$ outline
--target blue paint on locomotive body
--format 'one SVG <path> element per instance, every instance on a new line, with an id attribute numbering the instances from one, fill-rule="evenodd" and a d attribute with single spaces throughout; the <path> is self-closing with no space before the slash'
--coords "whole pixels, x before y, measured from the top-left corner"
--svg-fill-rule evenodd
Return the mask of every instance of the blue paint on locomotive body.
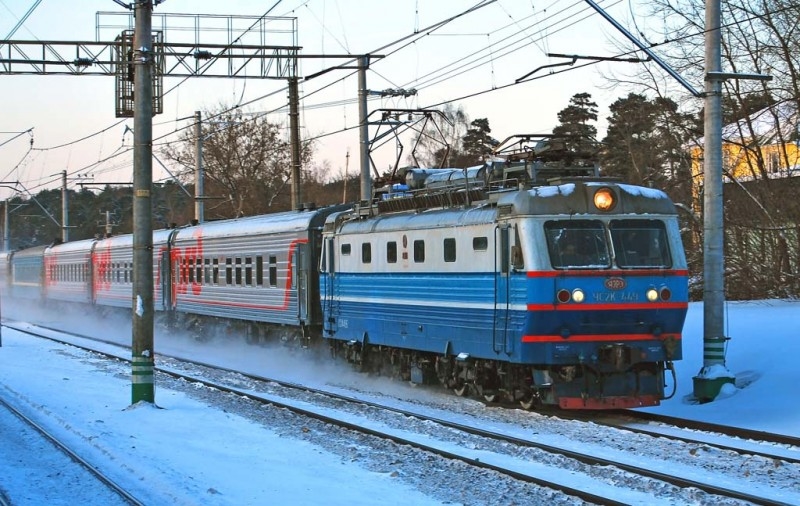
<path id="1" fill-rule="evenodd" d="M 496 280 L 493 273 L 483 273 L 371 274 L 336 273 L 336 300 L 335 325 L 327 325 L 326 334 L 333 339 L 362 341 L 366 336 L 370 344 L 391 346 L 435 353 L 468 353 L 473 357 L 496 358 L 516 362 L 520 360 L 519 336 L 524 327 L 526 315 L 524 302 L 525 290 L 524 274 L 515 275 L 509 280 Z M 510 294 L 508 309 L 495 307 L 495 288 L 505 290 L 507 284 Z M 508 317 L 501 328 L 496 325 L 495 317 L 498 311 L 507 311 Z M 322 275 L 322 293 L 330 289 L 331 277 Z"/>

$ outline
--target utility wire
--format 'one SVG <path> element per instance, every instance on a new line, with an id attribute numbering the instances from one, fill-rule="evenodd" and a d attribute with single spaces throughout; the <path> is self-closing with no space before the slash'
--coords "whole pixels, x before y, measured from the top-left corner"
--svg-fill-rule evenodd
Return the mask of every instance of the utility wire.
<path id="1" fill-rule="evenodd" d="M 91 138 L 101 134 L 113 128 L 126 121 L 128 119 L 123 119 L 115 123 L 98 131 L 75 140 L 59 145 L 42 148 L 33 148 L 33 150 L 38 151 L 47 151 L 61 148 L 70 146 Z"/>

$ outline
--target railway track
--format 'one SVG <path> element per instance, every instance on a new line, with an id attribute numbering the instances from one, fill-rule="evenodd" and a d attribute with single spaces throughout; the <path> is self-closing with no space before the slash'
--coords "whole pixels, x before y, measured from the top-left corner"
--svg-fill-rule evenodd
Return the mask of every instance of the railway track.
<path id="1" fill-rule="evenodd" d="M 699 421 L 689 420 L 646 412 L 639 412 L 631 410 L 626 410 L 593 416 L 592 422 L 632 432 L 660 437 L 665 437 L 695 443 L 706 443 L 714 447 L 738 453 L 782 460 L 788 463 L 800 464 L 800 438 L 779 434 Z M 706 439 L 696 437 L 698 432 L 704 435 L 716 435 L 723 436 L 726 442 L 711 443 Z M 764 451 L 765 443 L 772 445 L 768 451 Z"/>
<path id="2" fill-rule="evenodd" d="M 601 456 L 591 451 L 580 451 L 565 445 L 554 445 L 500 431 L 491 431 L 478 426 L 481 422 L 467 424 L 409 409 L 394 407 L 354 397 L 256 375 L 248 375 L 209 364 L 161 356 L 159 371 L 173 377 L 237 395 L 257 403 L 265 403 L 344 429 L 387 440 L 469 465 L 491 470 L 513 479 L 561 491 L 566 494 L 597 504 L 624 504 L 630 501 L 631 488 L 616 492 L 606 484 L 607 474 L 612 473 L 616 482 L 636 484 L 652 481 L 670 485 L 670 495 L 693 494 L 696 488 L 719 499 L 736 500 L 756 504 L 790 504 L 800 498 L 787 501 L 785 493 L 779 489 L 754 491 L 752 484 L 720 486 L 715 479 L 703 479 L 694 473 L 667 472 L 636 464 L 636 454 L 618 455 L 614 458 Z M 714 443 L 715 450 L 735 452 L 744 459 L 754 454 L 732 445 Z M 796 465 L 798 461 L 793 457 L 761 451 L 760 456 Z M 575 488 L 575 473 L 585 474 L 588 485 Z M 684 438 L 659 433 L 659 437 L 685 442 Z M 567 483 L 556 478 L 565 471 L 570 475 Z M 202 375 L 186 373 L 187 369 L 202 370 Z M 646 494 L 648 488 L 645 484 L 637 493 Z M 695 444 L 711 445 L 696 438 Z M 36 331 L 17 329 L 31 334 Z M 372 423 L 377 419 L 383 423 Z"/>
<path id="3" fill-rule="evenodd" d="M 18 439 L 25 431 L 31 431 L 47 441 L 52 445 L 54 451 L 59 451 L 82 470 L 78 473 L 82 476 L 80 488 L 94 490 L 85 480 L 92 478 L 110 491 L 113 496 L 119 497 L 119 504 L 127 504 L 137 506 L 145 505 L 132 495 L 123 487 L 119 485 L 70 448 L 68 444 L 62 441 L 4 399 L 0 397 L 0 408 L 12 414 L 25 427 L 9 431 L 9 437 L 12 432 Z M 0 492 L 0 505 L 13 505 L 13 496 L 9 497 Z M 61 479 L 66 475 L 72 475 L 62 468 L 54 475 Z M 105 498 L 101 495 L 94 498 L 112 505 L 111 498 Z M 69 486 L 64 486 L 62 500 L 68 496 L 70 491 Z M 52 479 L 52 473 L 46 479 Z"/>

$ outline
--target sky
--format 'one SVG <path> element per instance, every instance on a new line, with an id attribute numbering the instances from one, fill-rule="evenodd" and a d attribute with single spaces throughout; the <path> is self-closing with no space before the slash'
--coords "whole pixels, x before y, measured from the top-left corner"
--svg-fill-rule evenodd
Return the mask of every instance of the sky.
<path id="1" fill-rule="evenodd" d="M 540 67 L 570 61 L 547 54 L 614 56 L 624 37 L 582 1 L 541 3 L 497 0 L 438 29 L 425 29 L 475 6 L 480 0 L 387 0 L 365 3 L 359 0 L 284 0 L 275 2 L 269 15 L 295 18 L 301 54 L 336 55 L 369 53 L 385 56 L 373 62 L 366 77 L 369 90 L 417 89 L 416 97 L 377 98 L 369 102 L 369 111 L 384 108 L 432 108 L 449 102 L 464 109 L 471 119 L 488 118 L 495 138 L 501 140 L 513 134 L 548 133 L 558 123 L 557 114 L 576 93 L 589 92 L 598 103 L 601 135 L 609 104 L 621 96 L 618 88 L 609 89 L 603 74 L 632 71 L 630 63 L 608 63 L 545 68 L 534 73 L 531 80 L 514 86 L 515 81 Z M 0 199 L 60 186 L 60 172 L 67 170 L 69 188 L 79 188 L 78 184 L 126 183 L 132 181 L 131 120 L 115 126 L 114 78 L 105 76 L 1 75 L 0 93 L 4 97 L 0 122 Z M 302 137 L 317 139 L 316 165 L 329 164 L 331 176 L 359 173 L 357 82 L 354 70 L 337 69 L 300 83 Z M 165 78 L 164 112 L 154 118 L 154 155 L 167 143 L 175 141 L 195 111 L 239 105 L 248 113 L 268 113 L 269 121 L 287 126 L 285 81 L 253 79 Z M 17 40 L 88 41 L 115 39 L 127 11 L 113 0 L 84 0 L 77 2 L 42 0 L 12 37 Z M 154 9 L 154 27 L 167 18 L 167 42 L 193 41 L 194 31 L 176 29 L 190 22 L 169 14 L 207 14 L 260 17 L 274 3 L 249 0 L 218 2 L 207 0 L 165 0 Z M 0 0 L 0 37 L 6 38 L 34 4 L 35 0 Z M 633 15 L 640 26 L 646 19 L 635 3 L 608 0 L 597 2 L 622 24 Z M 341 64 L 341 59 L 318 58 L 301 60 L 301 78 Z M 373 155 L 380 170 L 393 163 L 397 146 L 389 141 Z M 200 41 L 223 43 L 224 31 L 202 31 Z M 153 178 L 159 182 L 171 176 L 154 161 Z M 286 44 L 286 34 L 268 34 L 267 42 Z M 237 19 L 234 30 L 249 24 L 253 18 Z M 219 26 L 205 21 L 197 21 L 204 29 Z M 403 140 L 406 155 L 411 150 L 410 138 Z"/>
<path id="2" fill-rule="evenodd" d="M 172 504 L 373 504 L 378 496 L 383 504 L 443 504 L 392 474 L 372 471 L 357 459 L 343 459 L 310 442 L 252 422 L 183 393 L 156 385 L 156 408 L 149 404 L 130 406 L 129 366 L 108 363 L 72 348 L 37 339 L 3 327 L 0 351 L 0 396 L 22 406 L 55 433 L 91 456 L 99 452 L 110 462 L 111 478 L 133 480 L 133 488 L 151 503 L 163 503 L 167 496 Z M 800 301 L 729 302 L 726 307 L 729 342 L 725 364 L 737 380 L 712 402 L 700 405 L 691 401 L 692 379 L 702 366 L 702 303 L 691 303 L 683 335 L 684 359 L 676 363 L 678 389 L 675 397 L 648 411 L 800 437 L 800 403 L 796 402 L 796 360 L 800 350 Z M 357 385 L 364 396 L 372 391 L 384 401 L 413 402 L 430 394 L 399 382 L 388 388 L 384 382 L 359 375 L 348 377 L 336 368 L 310 367 L 263 347 L 242 349 L 228 340 L 195 345 L 179 337 L 162 335 L 156 339 L 156 353 L 201 353 L 210 361 L 292 381 L 304 380 L 313 385 Z M 51 497 L 61 497 L 64 489 L 52 490 L 47 481 L 32 483 L 30 473 L 60 466 L 50 452 L 42 452 L 42 461 L 32 462 L 18 450 L 18 438 L 7 439 L 7 434 L 19 434 L 19 429 L 8 430 L 13 421 L 0 409 L 0 491 L 25 491 L 25 498 L 14 505 L 57 504 Z M 3 316 L 49 323 L 124 342 L 130 338 L 129 329 L 115 321 L 94 321 L 78 314 L 43 315 L 30 309 L 10 308 L 4 300 Z M 112 504 L 83 481 L 80 490 L 89 497 L 71 496 L 64 504 Z M 548 444 L 547 434 L 537 434 L 537 440 Z M 463 414 L 454 411 L 448 415 L 458 421 Z M 630 504 L 647 504 L 640 499 L 631 499 Z M 17 462 L 10 469 L 4 462 Z M 455 403 L 465 401 L 450 395 Z"/>

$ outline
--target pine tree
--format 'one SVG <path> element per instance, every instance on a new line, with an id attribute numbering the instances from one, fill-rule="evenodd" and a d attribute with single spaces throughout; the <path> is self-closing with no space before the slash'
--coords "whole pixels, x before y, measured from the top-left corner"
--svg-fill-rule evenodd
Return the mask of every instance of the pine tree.
<path id="1" fill-rule="evenodd" d="M 597 131 L 596 127 L 588 122 L 597 120 L 597 104 L 592 101 L 590 93 L 577 93 L 570 100 L 570 105 L 558 113 L 560 124 L 553 129 L 553 135 L 563 139 L 567 148 L 577 152 L 593 151 Z"/>
<path id="2" fill-rule="evenodd" d="M 490 135 L 491 129 L 487 118 L 474 119 L 470 124 L 471 128 L 468 129 L 461 142 L 461 163 L 453 166 L 471 166 L 483 163 L 486 157 L 491 154 L 495 146 L 500 143 Z"/>

